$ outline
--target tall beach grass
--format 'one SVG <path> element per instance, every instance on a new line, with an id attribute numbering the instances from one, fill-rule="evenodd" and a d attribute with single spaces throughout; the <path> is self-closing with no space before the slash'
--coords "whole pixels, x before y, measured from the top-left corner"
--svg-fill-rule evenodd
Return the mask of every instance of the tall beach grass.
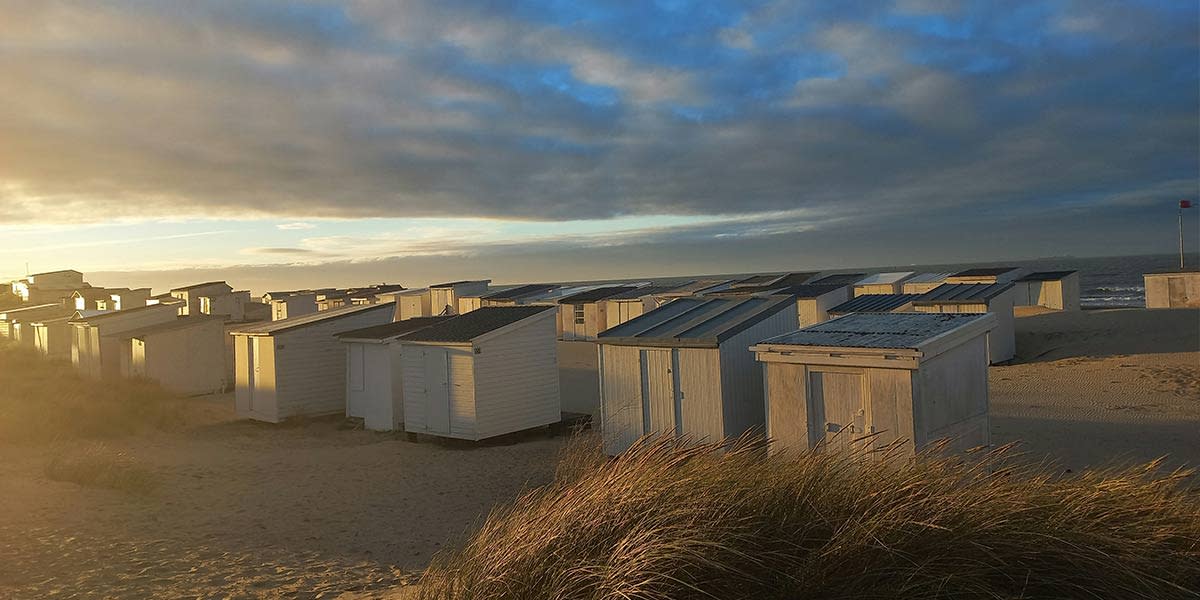
<path id="1" fill-rule="evenodd" d="M 155 383 L 142 380 L 94 380 L 83 377 L 67 362 L 47 359 L 33 351 L 4 342 L 0 344 L 0 443 L 42 443 L 81 438 L 113 438 L 149 429 L 170 429 L 180 424 L 182 417 L 181 405 L 175 397 Z"/>
<path id="2" fill-rule="evenodd" d="M 421 581 L 420 598 L 448 600 L 603 599 L 680 600 L 864 598 L 1027 598 L 1155 599 L 1200 598 L 1200 498 L 1189 488 L 1190 472 L 1163 473 L 1159 463 L 1061 476 L 1013 457 L 1011 447 L 968 458 L 930 452 L 914 460 L 878 460 L 862 453 L 798 452 L 766 456 L 762 440 L 691 446 L 670 439 L 644 440 L 623 456 L 608 461 L 593 440 L 574 442 L 560 467 L 556 481 L 493 513 L 479 531 L 458 549 L 439 555 Z"/>

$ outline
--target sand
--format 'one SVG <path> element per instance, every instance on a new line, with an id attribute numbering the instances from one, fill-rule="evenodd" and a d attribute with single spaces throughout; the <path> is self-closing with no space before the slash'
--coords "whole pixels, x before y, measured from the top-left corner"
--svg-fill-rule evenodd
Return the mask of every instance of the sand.
<path id="1" fill-rule="evenodd" d="M 435 553 L 481 520 L 490 509 L 549 479 L 564 439 L 535 435 L 491 445 L 412 443 L 399 436 L 344 429 L 337 419 L 278 426 L 234 421 L 229 395 L 195 400 L 188 430 L 107 441 L 107 452 L 123 452 L 150 469 L 160 481 L 159 490 L 145 497 L 46 479 L 44 471 L 51 448 L 0 446 L 0 598 L 88 597 L 287 598 L 398 598 Z M 1200 465 L 1200 311 L 1113 310 L 1070 314 L 1051 313 L 1017 319 L 1019 356 L 1014 364 L 990 370 L 993 443 L 1024 440 L 1022 446 L 1033 458 L 1051 457 L 1065 470 L 1102 465 L 1119 459 L 1147 460 L 1170 453 L 1170 464 Z"/>

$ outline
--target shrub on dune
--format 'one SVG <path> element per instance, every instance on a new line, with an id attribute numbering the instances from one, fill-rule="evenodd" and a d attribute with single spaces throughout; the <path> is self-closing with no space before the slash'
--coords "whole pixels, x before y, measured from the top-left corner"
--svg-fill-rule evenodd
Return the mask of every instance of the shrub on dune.
<path id="1" fill-rule="evenodd" d="M 1138 468 L 1088 472 L 1064 479 L 1011 459 L 1007 448 L 967 460 L 930 452 L 914 461 L 886 460 L 865 453 L 803 452 L 764 455 L 764 442 L 751 440 L 693 446 L 669 439 L 645 440 L 617 459 L 605 460 L 593 444 L 575 443 L 555 482 L 492 514 L 482 528 L 462 548 L 438 557 L 422 579 L 421 598 L 450 600 L 555 599 L 914 598 L 1195 598 L 1200 585 L 1200 502 L 1186 486 L 1190 473 L 1161 474 L 1157 463 Z"/>

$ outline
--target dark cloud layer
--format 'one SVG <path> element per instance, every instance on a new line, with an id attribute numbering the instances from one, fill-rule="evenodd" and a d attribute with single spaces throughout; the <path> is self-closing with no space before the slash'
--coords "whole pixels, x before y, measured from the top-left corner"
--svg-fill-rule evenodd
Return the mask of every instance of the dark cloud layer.
<path id="1" fill-rule="evenodd" d="M 1163 2 L 974 3 L 970 2 L 720 3 L 487 3 L 360 0 L 341 3 L 209 2 L 0 2 L 0 197 L 0 223 L 181 215 L 246 217 L 484 216 L 552 220 L 636 214 L 739 214 L 807 208 L 830 228 L 891 224 L 889 231 L 917 231 L 931 223 L 972 227 L 997 217 L 1051 220 L 1068 213 L 1139 218 L 1135 208 L 1197 193 L 1199 51 L 1195 4 Z"/>

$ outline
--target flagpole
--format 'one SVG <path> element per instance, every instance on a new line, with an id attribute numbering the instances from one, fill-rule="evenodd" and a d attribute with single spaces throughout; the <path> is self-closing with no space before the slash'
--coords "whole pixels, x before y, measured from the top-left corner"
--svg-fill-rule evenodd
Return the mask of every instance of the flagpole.
<path id="1" fill-rule="evenodd" d="M 1178 209 L 1179 244 L 1180 268 L 1181 272 L 1185 270 L 1185 255 L 1183 233 L 1183 205 L 1181 202 Z"/>

